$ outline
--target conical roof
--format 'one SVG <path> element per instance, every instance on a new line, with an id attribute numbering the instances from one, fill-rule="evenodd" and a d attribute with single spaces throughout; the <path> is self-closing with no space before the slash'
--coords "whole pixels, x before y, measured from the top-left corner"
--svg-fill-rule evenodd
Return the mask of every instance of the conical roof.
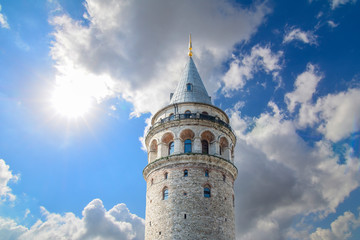
<path id="1" fill-rule="evenodd" d="M 207 92 L 205 87 L 198 72 L 194 62 L 190 54 L 189 55 L 189 60 L 182 74 L 181 78 L 175 91 L 171 99 L 170 104 L 180 103 L 187 102 L 195 102 L 202 103 L 211 104 L 211 99 Z"/>

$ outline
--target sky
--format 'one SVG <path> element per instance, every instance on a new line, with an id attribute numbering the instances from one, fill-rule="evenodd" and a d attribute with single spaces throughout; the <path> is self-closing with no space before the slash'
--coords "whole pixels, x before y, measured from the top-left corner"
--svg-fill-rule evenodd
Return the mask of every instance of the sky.
<path id="1" fill-rule="evenodd" d="M 147 163 L 147 154 L 143 145 L 143 138 L 152 115 L 169 103 L 169 94 L 174 91 L 187 61 L 188 36 L 192 33 L 194 61 L 214 104 L 226 112 L 236 133 L 235 164 L 239 172 L 235 185 L 236 240 L 265 239 L 351 240 L 360 239 L 360 44 L 360 3 L 356 0 L 331 0 L 265 1 L 187 0 L 177 1 L 155 0 L 148 1 L 104 0 L 0 0 L 0 239 L 144 239 L 145 200 L 146 184 L 141 172 Z"/>

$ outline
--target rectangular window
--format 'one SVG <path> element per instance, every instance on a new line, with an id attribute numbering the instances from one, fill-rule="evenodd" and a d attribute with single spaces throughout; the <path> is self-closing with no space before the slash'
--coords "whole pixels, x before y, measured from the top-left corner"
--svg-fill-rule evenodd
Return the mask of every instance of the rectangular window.
<path id="1" fill-rule="evenodd" d="M 192 91 L 192 85 L 193 84 L 189 83 L 187 85 L 187 91 Z"/>

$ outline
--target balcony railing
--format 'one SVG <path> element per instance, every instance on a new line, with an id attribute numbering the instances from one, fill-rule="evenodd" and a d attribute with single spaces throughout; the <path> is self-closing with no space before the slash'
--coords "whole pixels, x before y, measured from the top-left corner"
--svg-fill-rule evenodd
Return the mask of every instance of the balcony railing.
<path id="1" fill-rule="evenodd" d="M 220 119 L 220 118 L 212 116 L 206 114 L 194 113 L 185 114 L 178 114 L 172 115 L 168 117 L 161 119 L 148 129 L 150 130 L 160 125 L 168 122 L 181 120 L 184 119 L 198 119 L 205 120 L 220 124 L 221 125 L 226 127 L 232 131 L 233 133 L 233 131 L 230 125 Z"/>

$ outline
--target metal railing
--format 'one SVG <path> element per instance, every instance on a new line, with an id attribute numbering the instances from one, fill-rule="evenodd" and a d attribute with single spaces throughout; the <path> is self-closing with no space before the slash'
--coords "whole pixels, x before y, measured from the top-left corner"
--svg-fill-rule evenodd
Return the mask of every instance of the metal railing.
<path id="1" fill-rule="evenodd" d="M 186 119 L 196 119 L 207 120 L 212 122 L 217 123 L 228 128 L 234 133 L 230 125 L 223 121 L 219 118 L 214 116 L 206 115 L 208 114 L 194 113 L 185 114 L 187 113 L 183 114 L 178 114 L 172 115 L 168 117 L 161 119 L 152 126 L 149 128 L 148 132 L 152 129 L 160 125 L 168 122 L 181 120 Z"/>

